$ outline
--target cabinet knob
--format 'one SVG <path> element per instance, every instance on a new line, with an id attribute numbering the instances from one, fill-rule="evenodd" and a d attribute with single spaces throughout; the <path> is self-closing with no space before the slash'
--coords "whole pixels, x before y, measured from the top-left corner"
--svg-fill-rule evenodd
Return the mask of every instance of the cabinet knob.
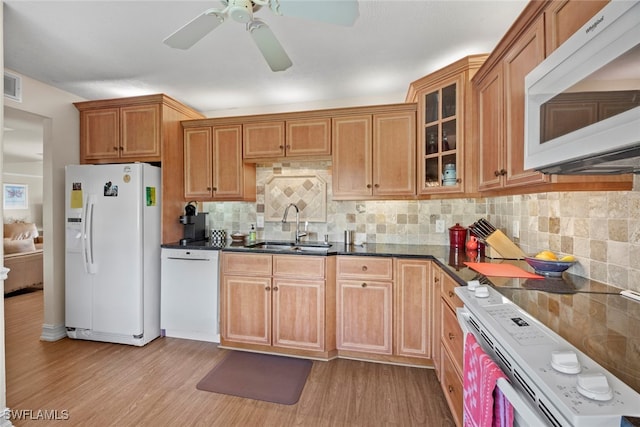
<path id="1" fill-rule="evenodd" d="M 265 291 L 269 291 L 272 289 L 268 286 L 266 286 L 265 289 Z"/>
<path id="2" fill-rule="evenodd" d="M 365 186 L 369 189 L 372 188 L 371 184 L 367 184 L 367 186 Z"/>
<path id="3" fill-rule="evenodd" d="M 374 186 L 375 188 L 379 188 L 379 184 L 375 184 Z"/>
<path id="4" fill-rule="evenodd" d="M 434 280 L 435 283 L 439 283 L 440 281 L 439 277 L 435 277 Z"/>
<path id="5" fill-rule="evenodd" d="M 206 190 L 208 191 L 212 191 L 212 188 L 211 187 L 207 187 Z"/>
<path id="6" fill-rule="evenodd" d="M 449 393 L 453 393 L 454 391 L 454 390 L 453 386 L 449 385 L 448 388 Z"/>
<path id="7" fill-rule="evenodd" d="M 284 149 L 284 146 L 283 145 L 279 145 L 279 149 L 282 149 L 280 150 Z"/>
<path id="8" fill-rule="evenodd" d="M 496 170 L 494 172 L 494 176 L 498 177 L 499 175 L 500 177 L 500 171 Z"/>
<path id="9" fill-rule="evenodd" d="M 122 151 L 123 151 L 123 147 L 119 147 L 119 150 Z"/>
<path id="10" fill-rule="evenodd" d="M 274 288 L 273 286 L 273 291 L 278 291 L 279 289 L 276 285 Z"/>
<path id="11" fill-rule="evenodd" d="M 362 283 L 361 286 L 362 288 L 366 288 L 367 287 L 367 283 Z"/>
<path id="12" fill-rule="evenodd" d="M 217 187 L 213 187 L 213 191 L 217 191 Z"/>
<path id="13" fill-rule="evenodd" d="M 502 175 L 503 176 L 507 174 L 507 171 L 505 169 L 501 169 L 500 171 L 500 175 Z"/>
<path id="14" fill-rule="evenodd" d="M 113 149 L 114 151 L 118 151 L 119 147 L 114 146 Z"/>
<path id="15" fill-rule="evenodd" d="M 455 336 L 453 333 L 449 333 L 448 336 L 449 339 L 452 340 L 456 337 Z"/>
<path id="16" fill-rule="evenodd" d="M 448 291 L 448 296 L 451 298 L 453 298 L 454 294 L 454 292 L 452 291 Z"/>
<path id="17" fill-rule="evenodd" d="M 291 147 L 288 143 L 286 146 L 286 149 L 290 149 Z"/>
<path id="18" fill-rule="evenodd" d="M 365 271 L 365 273 L 368 269 L 366 265 L 365 265 L 363 266 L 362 267 L 362 271 Z"/>

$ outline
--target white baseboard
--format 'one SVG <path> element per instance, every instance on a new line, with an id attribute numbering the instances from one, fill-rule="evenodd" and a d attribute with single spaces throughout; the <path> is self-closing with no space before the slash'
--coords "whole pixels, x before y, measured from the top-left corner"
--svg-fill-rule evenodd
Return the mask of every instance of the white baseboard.
<path id="1" fill-rule="evenodd" d="M 66 331 L 66 327 L 63 325 L 59 325 L 43 324 L 41 337 L 39 338 L 43 341 L 51 341 L 49 342 L 57 341 L 66 337 L 67 336 Z"/>

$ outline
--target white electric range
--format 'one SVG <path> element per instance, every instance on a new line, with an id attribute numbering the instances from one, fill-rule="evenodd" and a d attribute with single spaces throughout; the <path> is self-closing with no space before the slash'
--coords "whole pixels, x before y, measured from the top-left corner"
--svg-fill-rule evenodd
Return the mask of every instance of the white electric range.
<path id="1" fill-rule="evenodd" d="M 472 281 L 470 286 L 456 288 L 456 293 L 464 303 L 464 307 L 458 310 L 458 318 L 463 330 L 473 333 L 479 343 L 511 380 L 498 384 L 514 405 L 517 425 L 586 426 L 620 426 L 623 416 L 640 417 L 640 395 L 592 359 L 547 327 L 529 315 L 523 310 L 490 286 L 480 286 Z"/>

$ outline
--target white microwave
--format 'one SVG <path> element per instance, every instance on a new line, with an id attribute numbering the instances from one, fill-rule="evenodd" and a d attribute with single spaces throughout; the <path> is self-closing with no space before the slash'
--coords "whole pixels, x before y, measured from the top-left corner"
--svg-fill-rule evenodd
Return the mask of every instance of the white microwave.
<path id="1" fill-rule="evenodd" d="M 601 174 L 640 173 L 640 0 L 613 0 L 577 32 L 527 75 L 525 81 L 526 100 L 525 109 L 525 168 L 556 174 Z"/>

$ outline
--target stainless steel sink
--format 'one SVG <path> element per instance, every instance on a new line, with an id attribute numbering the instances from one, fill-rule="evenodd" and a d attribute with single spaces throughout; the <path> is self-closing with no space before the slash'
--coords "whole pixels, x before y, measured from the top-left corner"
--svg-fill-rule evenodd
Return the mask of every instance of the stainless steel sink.
<path id="1" fill-rule="evenodd" d="M 244 246 L 247 248 L 251 248 L 268 250 L 292 252 L 302 252 L 325 253 L 329 250 L 332 244 L 324 243 L 299 243 L 297 244 L 293 242 L 272 242 L 266 241 L 247 245 Z"/>

